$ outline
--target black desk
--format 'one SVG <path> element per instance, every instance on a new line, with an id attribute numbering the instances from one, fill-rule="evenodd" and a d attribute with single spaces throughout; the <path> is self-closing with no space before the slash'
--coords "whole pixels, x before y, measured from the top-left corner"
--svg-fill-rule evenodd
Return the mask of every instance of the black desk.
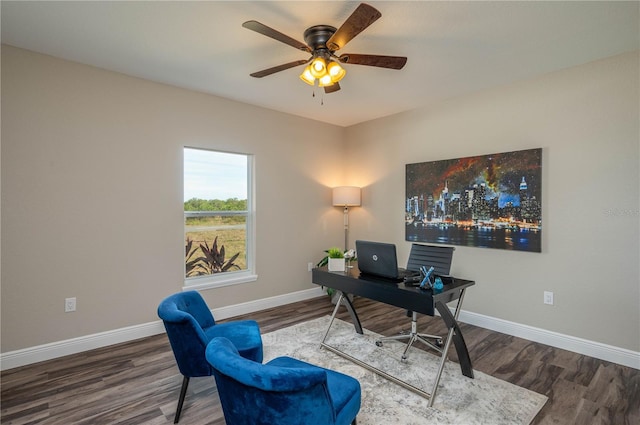
<path id="1" fill-rule="evenodd" d="M 473 371 L 467 348 L 461 331 L 458 325 L 457 320 L 466 288 L 474 285 L 475 281 L 453 278 L 452 282 L 445 285 L 443 291 L 435 292 L 430 289 L 422 289 L 369 276 L 361 276 L 359 270 L 355 267 L 344 272 L 329 272 L 326 267 L 312 269 L 312 282 L 316 284 L 337 290 L 341 295 L 335 309 L 321 345 L 326 348 L 379 374 L 429 399 L 429 406 L 432 405 L 451 342 L 455 345 L 463 375 L 473 379 Z M 367 365 L 352 357 L 324 343 L 336 314 L 340 305 L 344 305 L 350 313 L 356 332 L 363 333 L 359 318 L 353 305 L 346 294 L 360 296 L 415 312 L 433 316 L 436 309 L 444 321 L 449 331 L 442 353 L 441 362 L 432 392 L 430 394 L 416 388 Z M 457 299 L 458 301 L 455 312 L 453 315 L 446 304 Z"/>

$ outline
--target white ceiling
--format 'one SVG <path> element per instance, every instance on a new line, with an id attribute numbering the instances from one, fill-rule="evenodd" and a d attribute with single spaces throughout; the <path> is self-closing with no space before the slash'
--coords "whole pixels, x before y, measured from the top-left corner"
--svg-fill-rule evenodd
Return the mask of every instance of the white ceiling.
<path id="1" fill-rule="evenodd" d="M 2 43 L 130 75 L 194 90 L 342 126 L 346 126 L 435 103 L 454 97 L 634 50 L 639 48 L 639 2 L 573 2 L 491 2 L 369 1 L 383 16 L 338 52 L 406 56 L 409 62 L 400 71 L 357 65 L 344 65 L 348 73 L 341 83 L 342 90 L 328 95 L 305 84 L 298 79 L 302 66 L 259 79 L 248 76 L 253 72 L 307 57 L 306 53 L 242 27 L 244 21 L 254 19 L 300 41 L 304 30 L 312 25 L 325 24 L 339 27 L 360 2 L 328 1 L 211 1 L 61 2 L 1 1 L 1 31 Z"/>

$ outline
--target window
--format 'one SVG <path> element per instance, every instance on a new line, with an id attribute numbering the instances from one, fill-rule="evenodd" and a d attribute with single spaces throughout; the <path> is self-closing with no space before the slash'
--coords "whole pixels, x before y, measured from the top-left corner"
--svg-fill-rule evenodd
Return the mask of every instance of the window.
<path id="1" fill-rule="evenodd" d="M 248 155 L 191 148 L 184 148 L 184 173 L 185 287 L 192 289 L 202 289 L 227 285 L 255 280 L 253 250 L 252 180 L 252 157 Z"/>

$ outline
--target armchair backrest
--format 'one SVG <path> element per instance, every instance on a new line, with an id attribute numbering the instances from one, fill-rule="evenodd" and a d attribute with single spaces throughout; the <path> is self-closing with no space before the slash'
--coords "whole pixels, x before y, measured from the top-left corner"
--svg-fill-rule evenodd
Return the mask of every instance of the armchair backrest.
<path id="1" fill-rule="evenodd" d="M 158 307 L 158 315 L 163 321 L 180 372 L 186 377 L 210 376 L 213 372 L 204 355 L 208 340 L 203 330 L 214 325 L 215 321 L 211 312 L 199 293 L 195 291 L 188 291 L 172 295 L 163 300 Z"/>
<path id="2" fill-rule="evenodd" d="M 225 417 L 227 423 L 238 425 L 251 425 L 272 424 L 285 425 L 314 423 L 314 425 L 334 424 L 336 414 L 328 391 L 326 370 L 315 368 L 284 367 L 258 363 L 241 357 L 232 343 L 227 338 L 213 338 L 206 348 L 206 358 L 212 367 Z"/>

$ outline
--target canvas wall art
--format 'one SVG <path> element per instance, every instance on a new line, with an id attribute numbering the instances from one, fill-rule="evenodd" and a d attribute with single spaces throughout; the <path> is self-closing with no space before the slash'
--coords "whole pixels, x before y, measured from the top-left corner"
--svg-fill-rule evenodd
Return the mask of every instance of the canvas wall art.
<path id="1" fill-rule="evenodd" d="M 406 164 L 406 188 L 405 211 L 406 241 L 446 244 L 534 252 L 541 252 L 542 220 L 542 181 L 542 148 L 411 164 Z"/>

